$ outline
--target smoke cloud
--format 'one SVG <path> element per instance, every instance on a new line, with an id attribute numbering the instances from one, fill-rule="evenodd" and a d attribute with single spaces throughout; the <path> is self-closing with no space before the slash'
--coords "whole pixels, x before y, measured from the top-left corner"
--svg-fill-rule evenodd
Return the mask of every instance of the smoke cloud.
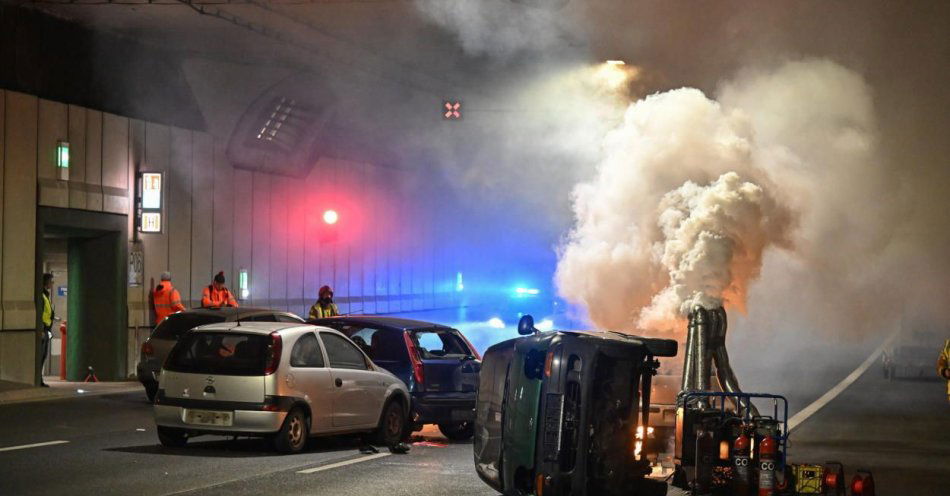
<path id="1" fill-rule="evenodd" d="M 765 255 L 775 249 L 776 264 L 784 265 L 787 273 L 770 274 L 774 282 L 795 280 L 795 271 L 816 272 L 846 281 L 860 276 L 855 266 L 872 258 L 889 242 L 889 211 L 876 200 L 890 191 L 877 158 L 874 119 L 870 93 L 860 76 L 833 62 L 818 59 L 787 63 L 773 70 L 747 71 L 720 88 L 718 102 L 691 88 L 653 95 L 629 105 L 622 124 L 604 140 L 605 156 L 592 180 L 579 184 L 574 193 L 575 226 L 563 244 L 555 281 L 564 297 L 586 309 L 590 320 L 600 327 L 662 331 L 682 328 L 682 319 L 693 304 L 712 306 L 721 303 L 744 312 L 751 285 L 761 273 Z"/>

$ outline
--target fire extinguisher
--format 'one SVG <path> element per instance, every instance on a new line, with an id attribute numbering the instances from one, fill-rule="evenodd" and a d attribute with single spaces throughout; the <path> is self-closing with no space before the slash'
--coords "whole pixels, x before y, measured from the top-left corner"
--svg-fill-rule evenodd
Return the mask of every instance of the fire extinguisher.
<path id="1" fill-rule="evenodd" d="M 777 450 L 777 445 L 775 439 L 771 436 L 765 436 L 761 442 L 759 448 L 759 471 L 758 496 L 774 496 L 775 474 L 775 461 Z"/>
<path id="2" fill-rule="evenodd" d="M 733 444 L 733 462 L 735 469 L 735 476 L 732 481 L 733 493 L 737 496 L 748 496 L 751 485 L 750 446 L 750 439 L 743 430 L 735 440 Z"/>

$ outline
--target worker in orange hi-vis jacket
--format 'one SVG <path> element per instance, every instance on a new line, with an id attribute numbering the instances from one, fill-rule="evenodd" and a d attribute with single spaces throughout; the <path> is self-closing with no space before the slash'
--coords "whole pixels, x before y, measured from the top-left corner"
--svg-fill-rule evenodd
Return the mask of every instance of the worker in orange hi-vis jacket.
<path id="1" fill-rule="evenodd" d="M 203 289 L 201 307 L 237 307 L 239 306 L 234 296 L 225 285 L 225 279 L 224 272 L 222 271 L 215 275 L 213 283 Z"/>
<path id="2" fill-rule="evenodd" d="M 153 291 L 152 298 L 156 319 L 156 325 L 160 324 L 170 315 L 177 312 L 186 310 L 183 304 L 182 304 L 179 291 L 173 287 L 170 272 L 166 271 L 161 274 L 161 282 Z"/>

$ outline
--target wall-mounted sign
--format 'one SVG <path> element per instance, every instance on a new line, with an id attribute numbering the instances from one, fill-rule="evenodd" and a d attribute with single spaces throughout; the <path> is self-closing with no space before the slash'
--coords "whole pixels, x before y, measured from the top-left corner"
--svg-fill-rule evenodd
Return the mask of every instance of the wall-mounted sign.
<path id="1" fill-rule="evenodd" d="M 56 162 L 59 179 L 69 181 L 69 142 L 61 140 L 57 142 L 56 155 Z"/>
<path id="2" fill-rule="evenodd" d="M 142 243 L 143 242 L 140 241 L 132 243 L 130 251 L 129 258 L 128 286 L 132 287 L 141 287 L 144 279 L 144 253 Z"/>
<path id="3" fill-rule="evenodd" d="M 162 233 L 162 221 L 163 195 L 163 172 L 142 172 L 139 178 L 139 200 L 138 204 L 139 222 L 139 231 L 145 233 Z"/>
<path id="4" fill-rule="evenodd" d="M 68 290 L 67 286 L 58 286 L 57 291 L 58 296 L 64 297 L 68 295 Z"/>

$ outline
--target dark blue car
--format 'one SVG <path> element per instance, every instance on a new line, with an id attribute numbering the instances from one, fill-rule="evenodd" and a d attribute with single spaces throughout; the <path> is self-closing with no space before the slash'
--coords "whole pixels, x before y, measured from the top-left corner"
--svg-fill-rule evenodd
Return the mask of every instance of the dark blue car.
<path id="1" fill-rule="evenodd" d="M 415 431 L 425 424 L 437 424 L 441 432 L 450 440 L 467 440 L 474 434 L 474 410 L 481 359 L 477 351 L 458 330 L 438 324 L 401 318 L 370 316 L 344 316 L 309 321 L 310 323 L 336 329 L 342 332 L 363 349 L 376 364 L 391 372 L 405 382 L 412 396 L 411 417 Z"/>

